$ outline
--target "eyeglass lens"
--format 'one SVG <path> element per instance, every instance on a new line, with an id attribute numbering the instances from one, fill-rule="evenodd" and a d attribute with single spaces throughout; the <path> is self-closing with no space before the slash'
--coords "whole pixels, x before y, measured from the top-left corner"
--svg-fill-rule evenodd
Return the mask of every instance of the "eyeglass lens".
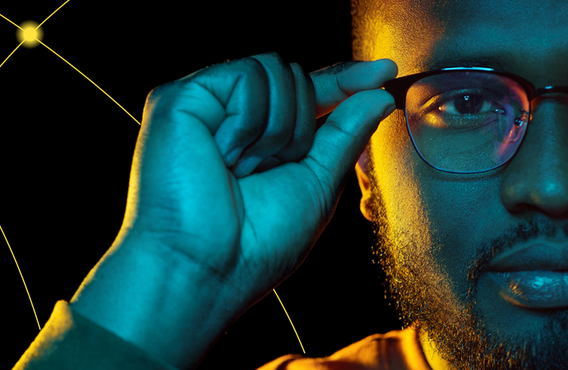
<path id="1" fill-rule="evenodd" d="M 416 149 L 425 160 L 438 169 L 456 172 L 471 172 L 488 170 L 503 164 L 513 156 L 521 142 L 527 127 L 529 116 L 529 102 L 524 88 L 513 79 L 496 74 L 473 71 L 453 71 L 423 78 L 412 85 L 408 91 L 406 99 L 406 113 L 408 129 Z"/>

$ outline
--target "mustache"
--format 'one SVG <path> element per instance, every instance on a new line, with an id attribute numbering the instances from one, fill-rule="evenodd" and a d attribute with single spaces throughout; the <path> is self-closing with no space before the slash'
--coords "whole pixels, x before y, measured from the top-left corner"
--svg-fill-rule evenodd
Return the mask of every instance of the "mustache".
<path id="1" fill-rule="evenodd" d="M 568 223 L 563 219 L 556 222 L 544 216 L 540 218 L 536 217 L 524 220 L 520 220 L 516 225 L 508 228 L 500 235 L 482 242 L 475 246 L 476 253 L 472 258 L 471 262 L 468 267 L 467 281 L 471 284 L 467 295 L 471 295 L 477 284 L 479 275 L 485 271 L 493 258 L 505 251 L 511 249 L 517 244 L 537 239 L 544 240 L 565 240 L 568 249 Z"/>

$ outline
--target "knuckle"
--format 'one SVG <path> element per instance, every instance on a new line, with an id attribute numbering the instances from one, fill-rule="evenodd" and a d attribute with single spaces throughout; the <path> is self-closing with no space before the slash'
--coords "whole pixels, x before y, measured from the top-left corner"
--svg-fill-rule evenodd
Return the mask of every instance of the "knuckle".
<path id="1" fill-rule="evenodd" d="M 265 71 L 263 65 L 256 59 L 252 57 L 247 57 L 231 63 L 238 66 L 240 68 L 246 73 L 259 74 L 265 75 Z"/>
<path id="2" fill-rule="evenodd" d="M 147 100 L 151 101 L 155 101 L 156 100 L 163 95 L 167 90 L 171 88 L 170 86 L 171 82 L 167 82 L 159 85 L 154 88 L 148 93 Z"/>
<path id="3" fill-rule="evenodd" d="M 303 67 L 297 63 L 290 63 L 290 66 L 297 77 L 302 79 L 304 80 L 308 80 L 309 78 L 308 79 L 309 76 Z"/>
<path id="4" fill-rule="evenodd" d="M 338 75 L 336 74 L 333 79 L 334 83 L 333 84 L 333 88 L 336 89 L 342 93 L 343 93 L 344 96 L 349 96 L 353 95 L 352 93 L 343 88 L 342 83 L 341 84 L 338 78 Z"/>
<path id="5" fill-rule="evenodd" d="M 274 66 L 277 67 L 289 66 L 288 63 L 285 63 L 281 55 L 277 52 L 272 51 L 268 52 L 251 56 L 245 59 L 255 60 L 261 68 L 270 68 Z"/>
<path id="6" fill-rule="evenodd" d="M 296 63 L 291 63 L 290 66 L 294 74 L 295 79 L 301 82 L 303 86 L 307 87 L 309 93 L 308 96 L 313 98 L 315 90 L 314 84 L 312 79 L 306 70 L 300 65 Z"/>
<path id="7" fill-rule="evenodd" d="M 146 99 L 144 111 L 145 111 L 144 115 L 147 116 L 150 121 L 156 121 L 157 116 L 162 118 L 168 117 L 169 113 L 176 104 L 176 95 L 173 91 L 175 85 L 171 82 L 167 82 L 152 89 L 148 94 Z M 158 122 L 169 121 L 161 118 Z"/>
<path id="8" fill-rule="evenodd" d="M 270 51 L 259 55 L 265 55 L 274 59 L 278 62 L 283 64 L 285 63 L 283 58 L 281 54 L 275 51 Z"/>
<path id="9" fill-rule="evenodd" d="M 267 73 L 275 74 L 280 79 L 277 83 L 283 83 L 288 79 L 292 84 L 294 80 L 294 73 L 292 69 L 290 64 L 286 62 L 279 52 L 269 52 L 249 57 L 255 60 L 266 70 L 270 70 Z"/>

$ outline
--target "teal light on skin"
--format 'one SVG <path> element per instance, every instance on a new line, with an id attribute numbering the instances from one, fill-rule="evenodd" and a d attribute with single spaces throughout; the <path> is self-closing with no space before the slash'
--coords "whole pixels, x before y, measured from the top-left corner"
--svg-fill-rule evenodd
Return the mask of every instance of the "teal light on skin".
<path id="1" fill-rule="evenodd" d="M 490 172 L 475 174 L 457 174 L 440 172 L 427 165 L 415 151 L 405 126 L 404 112 L 398 109 L 380 124 L 356 169 L 362 193 L 361 211 L 379 232 L 376 249 L 389 277 L 389 289 L 406 326 L 416 321 L 422 329 L 420 338 L 434 370 L 450 368 L 450 362 L 457 369 L 499 369 L 514 368 L 559 369 L 568 362 L 568 310 L 538 312 L 511 305 L 490 284 L 482 272 L 493 251 L 497 253 L 507 248 L 515 248 L 522 240 L 568 246 L 568 114 L 567 93 L 552 93 L 536 97 L 531 104 L 531 119 L 522 146 L 509 163 Z M 429 70 L 455 66 L 485 66 L 513 73 L 527 79 L 537 88 L 568 85 L 568 73 L 564 65 L 568 57 L 568 6 L 552 1 L 414 1 L 408 0 L 380 2 L 373 0 L 360 0 L 356 14 L 365 14 L 364 18 L 354 19 L 354 58 L 362 60 L 389 58 L 397 63 L 400 77 Z"/>

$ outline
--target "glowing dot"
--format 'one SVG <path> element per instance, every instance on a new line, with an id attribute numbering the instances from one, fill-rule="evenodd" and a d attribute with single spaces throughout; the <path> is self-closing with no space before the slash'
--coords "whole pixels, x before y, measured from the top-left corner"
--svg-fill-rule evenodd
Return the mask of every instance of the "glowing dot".
<path id="1" fill-rule="evenodd" d="M 37 37 L 37 30 L 36 32 L 35 28 L 29 27 L 25 29 L 24 30 L 24 37 L 26 40 L 27 41 L 34 41 Z"/>
<path id="2" fill-rule="evenodd" d="M 38 40 L 43 40 L 43 32 L 42 28 L 38 28 L 39 24 L 34 21 L 29 20 L 24 22 L 20 25 L 21 29 L 18 29 L 16 35 L 19 43 L 24 42 L 22 46 L 29 48 L 36 48 L 39 44 Z"/>

